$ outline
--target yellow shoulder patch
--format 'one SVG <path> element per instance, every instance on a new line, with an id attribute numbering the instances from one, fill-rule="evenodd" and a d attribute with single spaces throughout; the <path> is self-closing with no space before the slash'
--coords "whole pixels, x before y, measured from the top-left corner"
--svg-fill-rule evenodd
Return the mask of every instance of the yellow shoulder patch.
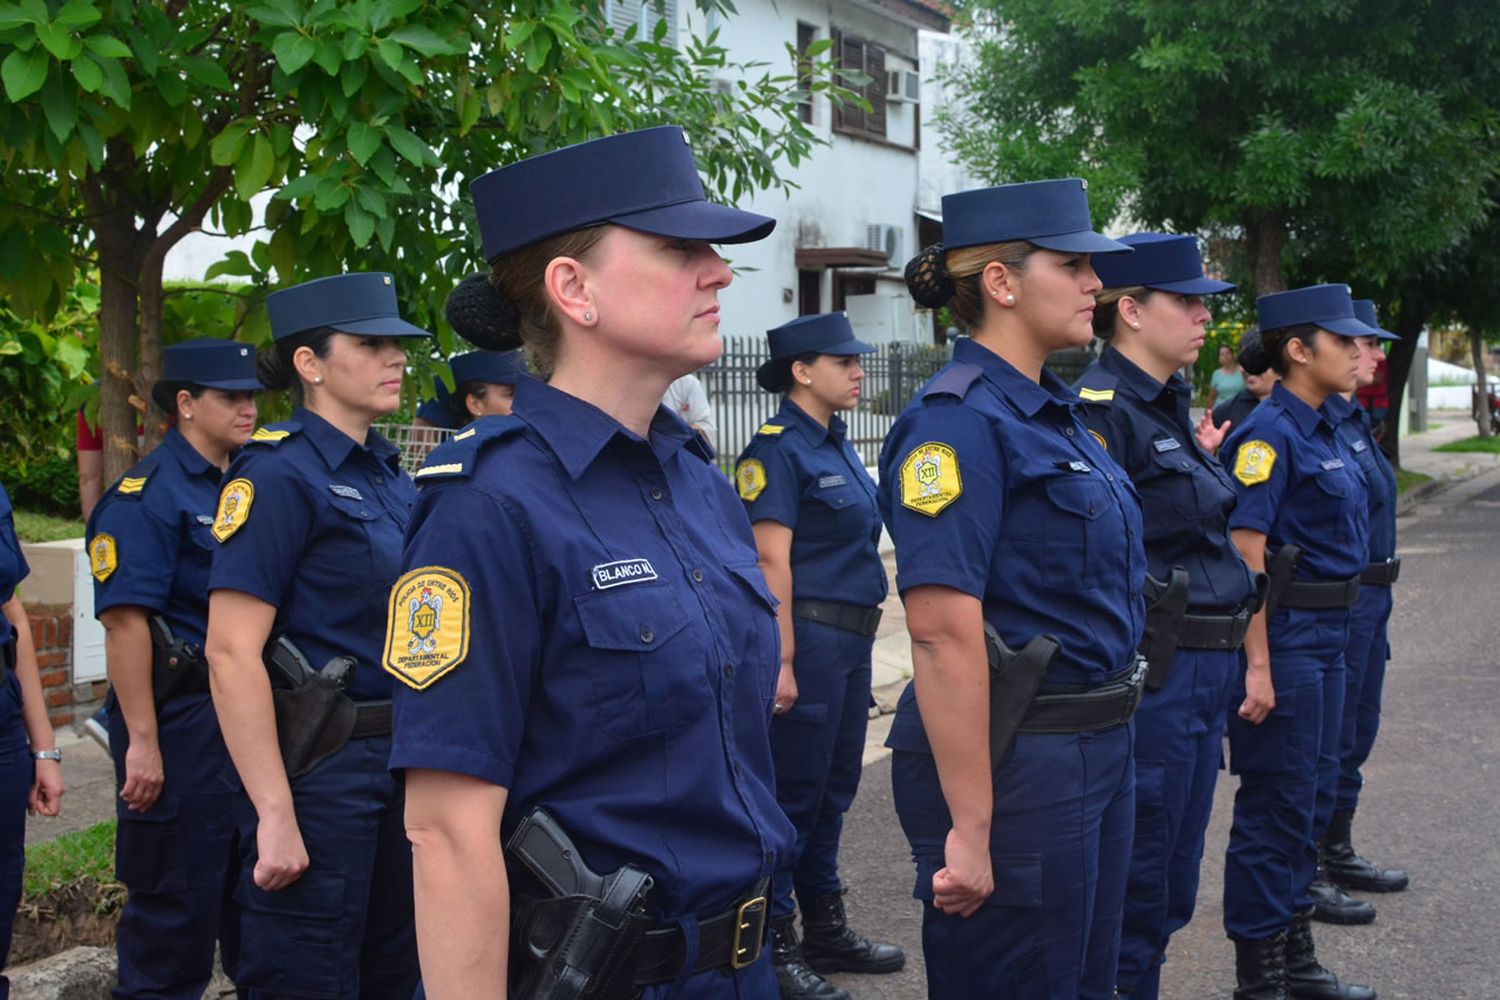
<path id="1" fill-rule="evenodd" d="M 133 477 L 126 477 L 122 478 L 117 487 L 117 493 L 126 495 L 139 494 L 146 484 L 149 477 L 149 476 Z"/>
<path id="2" fill-rule="evenodd" d="M 735 478 L 739 496 L 743 501 L 754 502 L 767 486 L 766 472 L 762 462 L 753 458 L 742 461 L 737 468 Z"/>
<path id="3" fill-rule="evenodd" d="M 222 544 L 247 521 L 254 498 L 254 484 L 245 478 L 235 478 L 223 487 L 211 531 L 214 537 Z"/>
<path id="4" fill-rule="evenodd" d="M 918 446 L 910 452 L 900 467 L 901 505 L 925 515 L 935 517 L 963 493 L 958 460 L 955 451 L 946 444 L 928 442 Z"/>
<path id="5" fill-rule="evenodd" d="M 249 440 L 259 442 L 280 442 L 289 436 L 290 432 L 286 430 L 275 430 L 263 427 L 259 427 L 255 431 Z"/>
<path id="6" fill-rule="evenodd" d="M 1098 390 L 1094 389 L 1084 388 L 1078 390 L 1078 395 L 1085 401 L 1097 402 L 1112 401 L 1115 395 L 1115 390 L 1111 389 Z"/>
<path id="7" fill-rule="evenodd" d="M 1234 475 L 1241 483 L 1248 486 L 1264 482 L 1269 479 L 1277 457 L 1277 451 L 1268 443 L 1259 439 L 1243 443 L 1238 450 L 1234 468 Z"/>
<path id="8" fill-rule="evenodd" d="M 88 548 L 92 576 L 97 582 L 104 583 L 118 567 L 117 542 L 111 534 L 100 532 L 90 542 Z"/>
<path id="9" fill-rule="evenodd" d="M 392 587 L 388 611 L 388 621 L 382 663 L 387 672 L 415 690 L 422 690 L 453 669 L 466 658 L 469 643 L 471 597 L 469 585 L 458 571 L 438 566 L 416 568 L 400 577 Z"/>
<path id="10" fill-rule="evenodd" d="M 1107 451 L 1108 449 L 1108 444 L 1105 438 L 1098 432 L 1091 428 L 1087 431 L 1099 445 Z"/>
<path id="11" fill-rule="evenodd" d="M 760 426 L 756 433 L 762 435 L 768 435 L 773 436 L 781 434 L 785 429 L 785 425 L 780 425 L 769 423 L 765 423 Z"/>

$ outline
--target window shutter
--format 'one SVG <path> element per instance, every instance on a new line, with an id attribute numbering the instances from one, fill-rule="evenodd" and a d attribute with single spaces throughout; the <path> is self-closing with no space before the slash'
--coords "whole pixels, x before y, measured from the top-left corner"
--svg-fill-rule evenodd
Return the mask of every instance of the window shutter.
<path id="1" fill-rule="evenodd" d="M 831 113 L 831 125 L 833 129 L 839 130 L 845 127 L 844 122 L 843 108 L 842 104 L 836 101 L 830 101 Z M 838 65 L 842 66 L 842 54 L 843 34 L 834 28 L 830 33 L 832 44 L 831 50 Z"/>
<path id="2" fill-rule="evenodd" d="M 840 67 L 866 73 L 865 61 L 866 47 L 862 41 L 843 36 L 840 49 Z M 863 108 L 852 104 L 844 105 L 842 117 L 842 126 L 849 130 L 863 131 L 867 128 L 866 113 Z M 846 82 L 843 84 L 858 92 L 859 88 Z"/>
<path id="3" fill-rule="evenodd" d="M 872 78 L 866 87 L 865 94 L 871 105 L 871 110 L 866 114 L 864 128 L 871 134 L 882 137 L 886 136 L 886 104 L 887 82 L 884 50 L 871 46 L 866 49 L 865 56 L 866 73 Z"/>

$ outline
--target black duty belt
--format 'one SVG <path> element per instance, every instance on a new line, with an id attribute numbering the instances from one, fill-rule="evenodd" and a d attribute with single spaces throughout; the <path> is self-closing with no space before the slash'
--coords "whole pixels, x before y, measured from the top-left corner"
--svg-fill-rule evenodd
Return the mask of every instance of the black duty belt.
<path id="1" fill-rule="evenodd" d="M 1127 675 L 1086 691 L 1036 695 L 1017 728 L 1020 733 L 1071 733 L 1097 731 L 1124 724 L 1131 719 L 1141 700 L 1147 666 L 1145 658 L 1140 658 Z"/>
<path id="2" fill-rule="evenodd" d="M 1400 557 L 1393 557 L 1383 562 L 1371 563 L 1362 572 L 1359 579 L 1362 585 L 1389 587 L 1397 581 L 1400 575 L 1401 561 Z"/>
<path id="3" fill-rule="evenodd" d="M 355 702 L 356 716 L 354 727 L 348 739 L 357 739 L 388 736 L 392 733 L 392 703 L 389 699 L 373 701 Z"/>
<path id="4" fill-rule="evenodd" d="M 698 924 L 699 948 L 694 974 L 714 969 L 733 971 L 752 965 L 760 956 L 769 919 L 768 880 L 763 880 L 739 901 L 721 913 L 700 920 Z M 674 981 L 678 978 L 686 957 L 686 944 L 680 927 L 668 927 L 645 932 L 635 947 L 633 981 L 637 987 Z"/>
<path id="5" fill-rule="evenodd" d="M 793 616 L 814 621 L 867 636 L 875 634 L 882 616 L 882 608 L 861 606 L 829 601 L 808 599 L 795 599 L 792 603 Z"/>
<path id="6" fill-rule="evenodd" d="M 1327 610 L 1351 607 L 1356 602 L 1362 577 L 1355 577 L 1348 580 L 1327 582 L 1295 581 L 1288 584 L 1280 597 L 1279 606 L 1309 610 Z"/>
<path id="7" fill-rule="evenodd" d="M 17 640 L 14 629 L 10 627 L 7 622 L 8 636 L 0 646 L 0 675 L 15 671 L 17 659 Z"/>
<path id="8" fill-rule="evenodd" d="M 1220 650 L 1233 650 L 1241 648 L 1252 614 L 1249 610 L 1242 610 L 1232 615 L 1201 615 L 1189 613 L 1183 617 L 1178 633 L 1177 648 Z"/>

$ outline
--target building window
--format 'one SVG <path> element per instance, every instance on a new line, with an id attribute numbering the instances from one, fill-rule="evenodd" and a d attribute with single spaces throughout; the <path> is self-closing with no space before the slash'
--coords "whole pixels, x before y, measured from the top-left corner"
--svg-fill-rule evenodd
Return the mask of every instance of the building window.
<path id="1" fill-rule="evenodd" d="M 799 315 L 809 315 L 821 313 L 821 290 L 822 270 L 798 270 Z"/>
<path id="2" fill-rule="evenodd" d="M 798 114 L 801 121 L 810 124 L 813 120 L 812 96 L 810 91 L 811 81 L 811 71 L 806 59 L 807 49 L 817 40 L 817 28 L 809 24 L 797 22 L 797 50 L 802 59 L 798 69 L 799 84 L 802 92 L 799 102 Z"/>
<path id="3" fill-rule="evenodd" d="M 833 127 L 835 131 L 884 140 L 887 136 L 886 121 L 886 96 L 888 84 L 885 65 L 885 50 L 856 37 L 835 32 L 833 38 L 838 64 L 841 68 L 863 73 L 869 78 L 867 83 L 856 85 L 844 80 L 844 86 L 861 91 L 871 106 L 869 111 L 851 104 L 835 105 L 833 113 Z"/>
<path id="4" fill-rule="evenodd" d="M 639 42 L 652 40 L 658 23 L 666 22 L 666 32 L 662 39 L 663 44 L 676 47 L 677 0 L 605 0 L 605 13 L 608 24 L 621 38 L 632 25 L 637 28 L 636 38 Z"/>

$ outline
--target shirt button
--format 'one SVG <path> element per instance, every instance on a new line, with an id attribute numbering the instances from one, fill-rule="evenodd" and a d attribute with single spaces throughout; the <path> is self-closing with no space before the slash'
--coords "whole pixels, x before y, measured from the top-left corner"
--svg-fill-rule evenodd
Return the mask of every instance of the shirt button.
<path id="1" fill-rule="evenodd" d="M 384 484 L 384 480 L 382 476 L 377 476 L 373 478 L 374 485 L 380 486 Z"/>
<path id="2" fill-rule="evenodd" d="M 701 569 L 696 568 L 692 570 L 691 576 L 695 583 L 702 583 L 704 580 L 704 575 Z"/>
<path id="3" fill-rule="evenodd" d="M 650 491 L 650 495 L 651 499 L 659 501 L 663 498 L 664 494 L 662 490 L 658 487 L 653 487 Z"/>
<path id="4" fill-rule="evenodd" d="M 732 664 L 728 664 L 726 663 L 723 668 L 723 673 L 726 679 L 731 677 L 732 679 L 734 670 Z"/>
<path id="5" fill-rule="evenodd" d="M 1112 474 L 1106 473 L 1106 478 L 1108 481 L 1113 482 L 1114 478 Z"/>
<path id="6" fill-rule="evenodd" d="M 643 643 L 649 644 L 654 641 L 654 631 L 648 626 L 642 625 L 638 634 Z"/>
<path id="7" fill-rule="evenodd" d="M 369 513 L 367 509 L 361 508 L 359 512 L 362 517 L 368 517 Z"/>
<path id="8" fill-rule="evenodd" d="M 1065 427 L 1064 430 L 1065 435 L 1071 437 L 1074 435 L 1074 431 L 1072 427 Z"/>

